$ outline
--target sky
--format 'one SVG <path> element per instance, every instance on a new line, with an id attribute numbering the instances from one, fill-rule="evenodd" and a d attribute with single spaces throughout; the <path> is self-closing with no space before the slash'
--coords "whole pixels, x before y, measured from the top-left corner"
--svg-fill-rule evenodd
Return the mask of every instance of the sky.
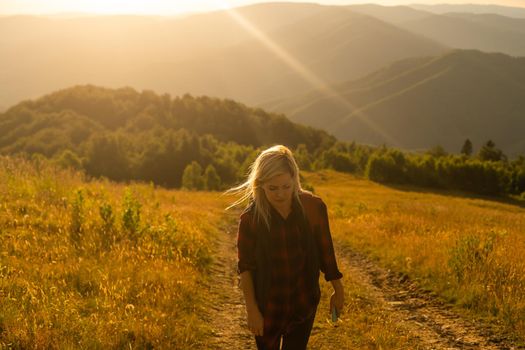
<path id="1" fill-rule="evenodd" d="M 23 14 L 48 14 L 85 12 L 103 14 L 130 14 L 153 15 L 174 15 L 191 12 L 208 11 L 270 1 L 252 0 L 0 0 L 0 14 L 4 15 Z M 374 3 L 384 5 L 395 5 L 415 3 L 424 4 L 433 4 L 442 3 L 457 4 L 468 3 L 493 4 L 507 6 L 525 7 L 525 0 L 400 0 L 280 0 L 290 2 L 307 2 L 336 5 L 363 3 Z"/>

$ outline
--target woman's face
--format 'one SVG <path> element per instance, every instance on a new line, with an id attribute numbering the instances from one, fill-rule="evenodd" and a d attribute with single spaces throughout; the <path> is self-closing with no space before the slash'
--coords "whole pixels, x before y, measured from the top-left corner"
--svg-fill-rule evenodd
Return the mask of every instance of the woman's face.
<path id="1" fill-rule="evenodd" d="M 267 198 L 271 205 L 277 208 L 285 208 L 291 205 L 291 202 L 294 189 L 294 182 L 292 176 L 288 173 L 284 173 L 279 175 L 274 176 L 264 183 L 262 187 Z"/>

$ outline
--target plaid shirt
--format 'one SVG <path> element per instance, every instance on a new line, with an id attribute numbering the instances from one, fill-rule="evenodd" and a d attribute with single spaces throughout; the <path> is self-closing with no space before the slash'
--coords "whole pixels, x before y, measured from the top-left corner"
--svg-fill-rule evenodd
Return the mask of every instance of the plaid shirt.
<path id="1" fill-rule="evenodd" d="M 286 220 L 271 206 L 271 227 L 269 233 L 271 269 L 271 282 L 268 294 L 268 299 L 263 313 L 264 321 L 264 335 L 262 339 L 270 349 L 275 347 L 280 335 L 289 331 L 295 324 L 300 323 L 311 316 L 316 310 L 319 299 L 318 281 L 315 290 L 307 287 L 307 277 L 305 271 L 305 264 L 306 254 L 300 243 L 302 233 L 300 227 L 301 213 L 297 205 L 292 205 L 292 210 Z M 339 279 L 343 277 L 337 266 L 328 220 L 327 207 L 320 198 L 309 193 L 305 192 L 300 194 L 300 199 L 315 239 L 315 244 L 318 250 L 319 266 L 327 281 Z M 257 271 L 256 253 L 255 255 L 256 235 L 253 228 L 253 211 L 245 211 L 240 218 L 237 241 L 238 253 L 238 272 Z"/>

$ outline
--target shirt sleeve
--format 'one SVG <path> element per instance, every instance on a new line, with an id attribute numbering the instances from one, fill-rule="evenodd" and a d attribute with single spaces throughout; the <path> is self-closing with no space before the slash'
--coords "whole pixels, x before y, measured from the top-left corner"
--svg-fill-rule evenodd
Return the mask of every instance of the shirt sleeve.
<path id="1" fill-rule="evenodd" d="M 240 216 L 237 238 L 238 267 L 239 275 L 245 271 L 253 271 L 256 269 L 255 238 L 255 233 L 251 231 L 250 218 L 246 213 Z"/>
<path id="2" fill-rule="evenodd" d="M 319 216 L 320 220 L 318 233 L 317 235 L 320 263 L 320 268 L 324 275 L 326 281 L 336 280 L 343 277 L 342 273 L 339 271 L 336 260 L 329 224 L 329 222 L 326 204 L 321 201 L 319 208 Z"/>

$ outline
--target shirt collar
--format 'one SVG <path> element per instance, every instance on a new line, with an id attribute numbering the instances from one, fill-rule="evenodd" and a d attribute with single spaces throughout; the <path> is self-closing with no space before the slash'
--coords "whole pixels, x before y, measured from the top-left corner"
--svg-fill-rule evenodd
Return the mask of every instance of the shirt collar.
<path id="1" fill-rule="evenodd" d="M 292 202 L 291 211 L 286 219 L 270 204 L 269 203 L 270 209 L 270 211 L 272 222 L 285 222 L 291 220 L 295 220 L 300 212 L 300 206 L 295 197 L 292 197 Z"/>

